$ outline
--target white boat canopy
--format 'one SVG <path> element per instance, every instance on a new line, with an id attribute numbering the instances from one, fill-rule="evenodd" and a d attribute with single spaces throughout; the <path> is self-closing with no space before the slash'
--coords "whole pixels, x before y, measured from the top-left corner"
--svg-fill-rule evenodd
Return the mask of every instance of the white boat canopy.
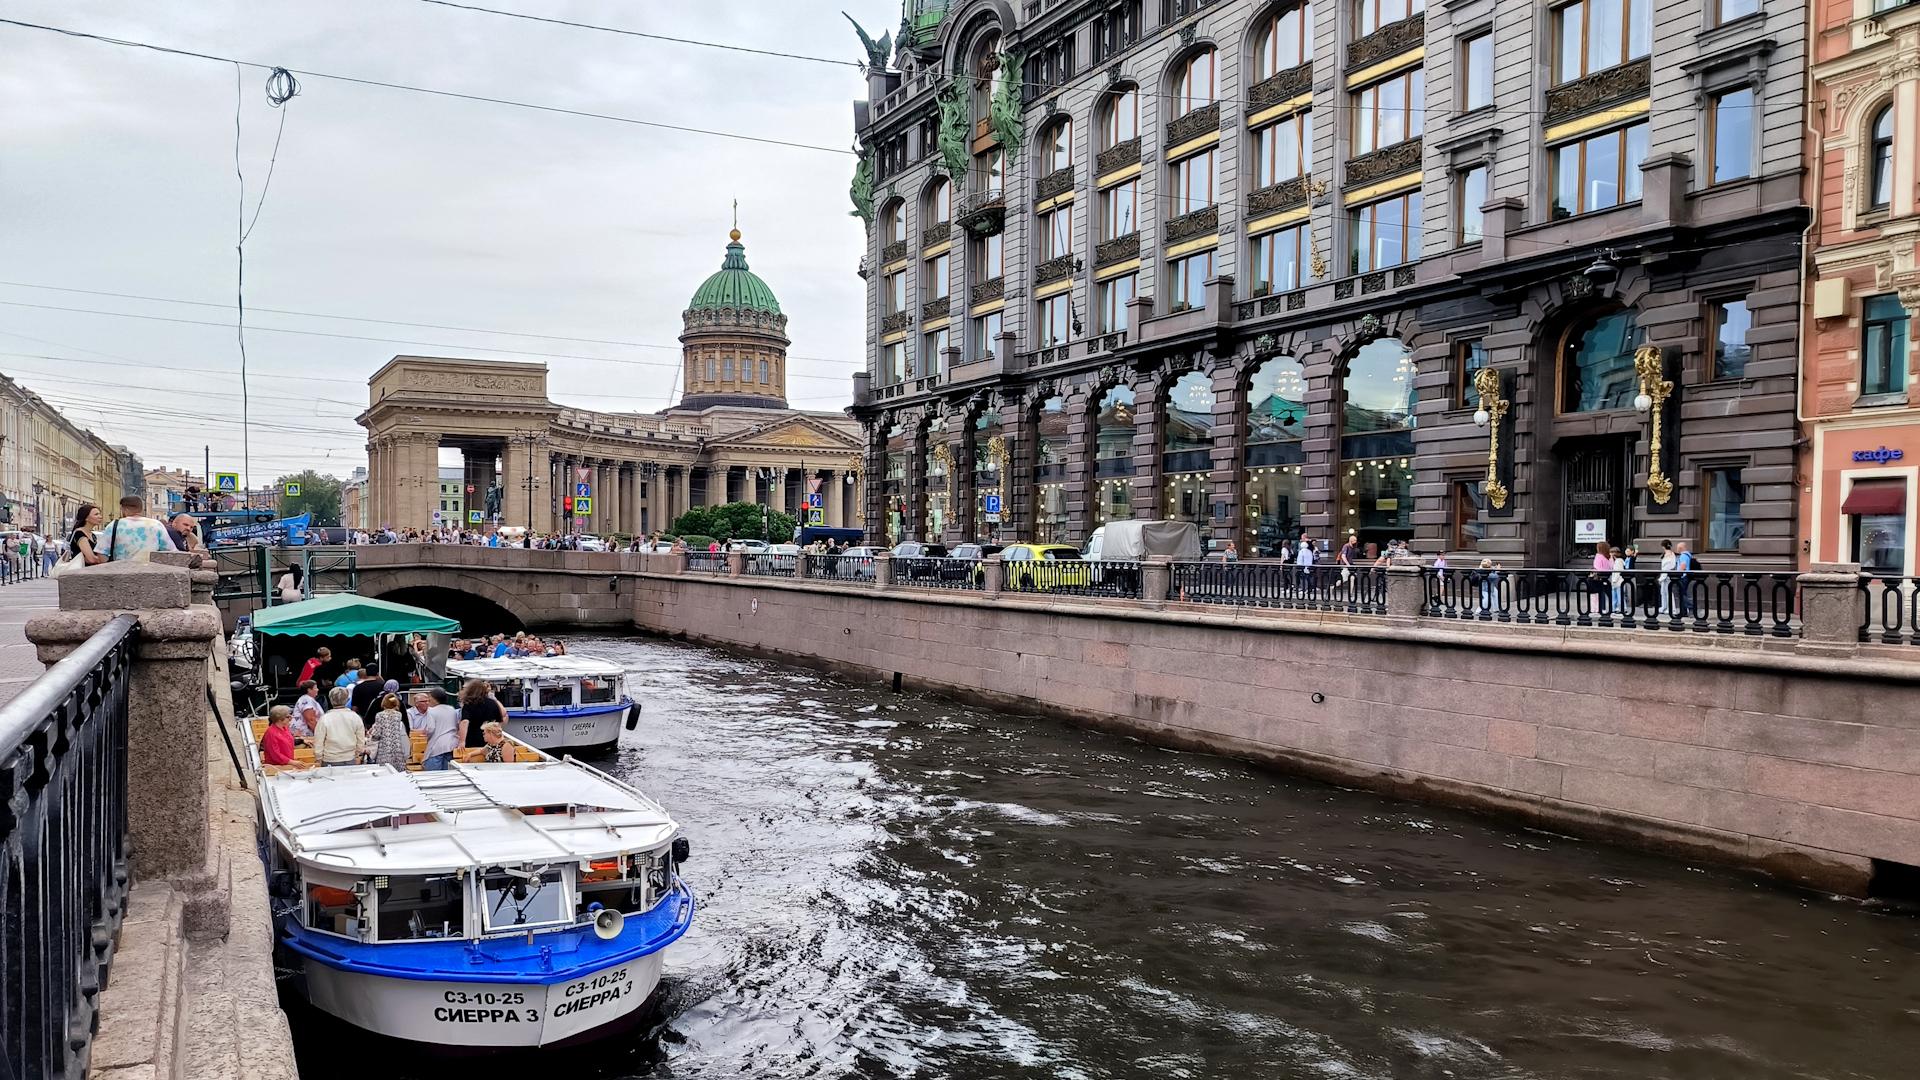
<path id="1" fill-rule="evenodd" d="M 497 806 L 521 809 L 555 806 L 570 806 L 585 810 L 628 811 L 648 811 L 656 813 L 660 822 L 668 820 L 661 808 L 633 791 L 625 789 L 595 774 L 558 762 L 535 765 L 501 765 L 473 764 L 456 766 L 484 796 Z"/>
<path id="2" fill-rule="evenodd" d="M 613 678 L 625 675 L 624 669 L 614 662 L 583 656 L 568 655 L 549 657 L 503 657 L 495 659 L 455 660 L 448 662 L 448 674 L 462 679 L 479 678 L 488 680 L 532 678 Z"/>
<path id="3" fill-rule="evenodd" d="M 275 817 L 296 834 L 331 833 L 354 828 L 380 819 L 417 814 L 435 814 L 436 807 L 406 774 L 398 773 L 385 766 L 360 766 L 308 770 L 274 777 L 275 783 L 266 786 L 274 802 Z"/>

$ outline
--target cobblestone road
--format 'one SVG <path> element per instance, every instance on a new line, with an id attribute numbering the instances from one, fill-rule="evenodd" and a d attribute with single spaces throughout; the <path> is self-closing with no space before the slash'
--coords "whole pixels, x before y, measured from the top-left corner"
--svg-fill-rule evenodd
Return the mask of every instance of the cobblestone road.
<path id="1" fill-rule="evenodd" d="M 4 704 L 21 691 L 44 671 L 25 635 L 25 626 L 30 618 L 57 608 L 57 583 L 49 577 L 0 586 L 0 704 Z"/>

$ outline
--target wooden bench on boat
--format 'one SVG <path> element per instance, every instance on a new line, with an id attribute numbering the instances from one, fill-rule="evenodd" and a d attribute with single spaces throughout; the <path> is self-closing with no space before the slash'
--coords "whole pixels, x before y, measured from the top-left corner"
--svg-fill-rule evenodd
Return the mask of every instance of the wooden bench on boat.
<path id="1" fill-rule="evenodd" d="M 278 766 L 262 763 L 262 770 L 267 775 L 274 775 L 282 771 L 314 768 L 319 764 L 310 746 L 296 742 L 292 765 Z M 411 749 L 408 771 L 421 771 L 427 737 L 424 732 L 410 732 Z M 530 748 L 509 741 L 505 745 L 503 755 L 505 761 L 541 761 L 542 755 Z M 475 763 L 484 761 L 484 747 L 461 747 L 454 750 L 454 762 Z M 255 745 L 259 743 L 268 725 L 266 718 L 252 718 L 251 723 Z"/>

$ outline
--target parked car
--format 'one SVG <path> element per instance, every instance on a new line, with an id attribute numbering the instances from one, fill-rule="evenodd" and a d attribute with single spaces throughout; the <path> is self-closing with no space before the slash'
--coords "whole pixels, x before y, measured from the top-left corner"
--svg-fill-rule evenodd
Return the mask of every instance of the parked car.
<path id="1" fill-rule="evenodd" d="M 897 544 L 892 550 L 893 557 L 902 560 L 931 560 L 948 558 L 948 551 L 944 544 L 908 541 Z M 896 576 L 910 580 L 941 577 L 943 568 L 938 564 L 930 565 L 923 563 L 896 563 Z"/>
<path id="2" fill-rule="evenodd" d="M 607 543 L 601 537 L 584 535 L 578 538 L 578 550 L 584 552 L 598 552 L 603 553 L 609 550 Z"/>
<path id="3" fill-rule="evenodd" d="M 791 543 L 771 544 L 768 549 L 766 554 L 782 556 L 793 556 L 800 553 L 799 545 Z"/>
<path id="4" fill-rule="evenodd" d="M 837 556 L 825 556 L 824 571 L 821 576 L 870 580 L 875 574 L 873 558 L 887 549 L 868 546 L 849 547 Z"/>
<path id="5" fill-rule="evenodd" d="M 742 551 L 748 554 L 766 554 L 770 546 L 766 541 L 754 539 L 736 539 L 730 543 L 730 550 Z"/>
<path id="6" fill-rule="evenodd" d="M 956 545 L 949 556 L 951 561 L 942 568 L 940 574 L 943 579 L 957 580 L 973 574 L 975 583 L 979 583 L 979 575 L 974 571 L 978 568 L 970 568 L 958 564 L 960 560 L 976 562 L 989 556 L 1000 553 L 1004 545 L 997 543 L 979 543 L 970 542 Z"/>
<path id="7" fill-rule="evenodd" d="M 1044 591 L 1066 587 L 1086 587 L 1095 584 L 1092 567 L 1083 560 L 1079 550 L 1069 545 L 1015 542 L 1006 545 L 998 552 L 1004 565 L 1003 577 L 1004 587 L 1010 590 Z M 971 572 L 976 585 L 984 579 L 984 566 L 975 566 Z"/>

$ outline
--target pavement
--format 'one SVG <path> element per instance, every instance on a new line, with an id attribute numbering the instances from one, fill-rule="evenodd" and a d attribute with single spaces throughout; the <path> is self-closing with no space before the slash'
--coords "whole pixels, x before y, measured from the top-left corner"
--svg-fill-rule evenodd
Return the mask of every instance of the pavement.
<path id="1" fill-rule="evenodd" d="M 34 647 L 26 640 L 25 627 L 30 618 L 57 609 L 57 582 L 51 578 L 38 578 L 0 586 L 0 705 L 4 705 L 43 673 L 45 667 L 37 660 Z"/>

